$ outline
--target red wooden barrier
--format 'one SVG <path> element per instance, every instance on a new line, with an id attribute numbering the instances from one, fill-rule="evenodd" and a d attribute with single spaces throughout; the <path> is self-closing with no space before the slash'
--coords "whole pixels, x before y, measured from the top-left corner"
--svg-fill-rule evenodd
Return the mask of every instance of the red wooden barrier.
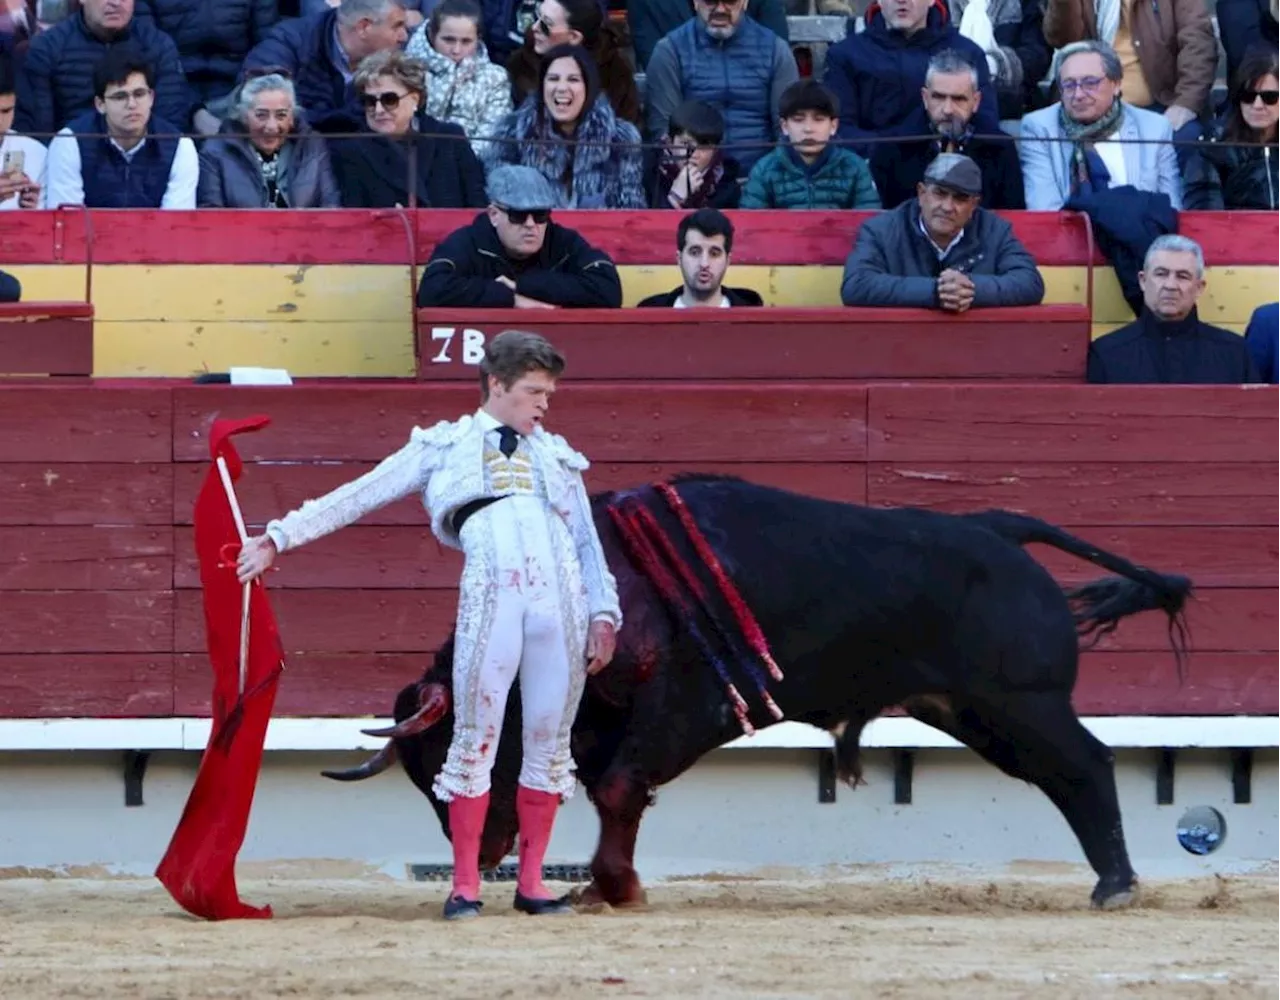
<path id="1" fill-rule="evenodd" d="M 91 376 L 93 369 L 94 307 L 88 303 L 60 302 L 21 302 L 17 303 L 0 303 L 0 374 L 12 375 Z"/>
<path id="2" fill-rule="evenodd" d="M 723 471 L 833 499 L 956 510 L 1006 505 L 1061 522 L 1086 539 L 1162 570 L 1191 574 L 1199 589 L 1190 611 L 1193 651 L 1187 685 L 1178 686 L 1162 620 L 1152 613 L 1126 623 L 1083 659 L 1076 707 L 1088 714 L 1274 714 L 1277 710 L 1277 397 L 1274 389 L 985 385 L 899 386 L 849 383 L 672 384 L 648 392 L 636 384 L 602 382 L 566 386 L 553 411 L 554 426 L 596 461 L 587 477 L 593 490 L 631 485 L 681 470 Z M 208 688 L 198 579 L 191 550 L 190 510 L 206 461 L 205 431 L 213 417 L 268 412 L 274 424 L 242 447 L 250 462 L 240 493 L 248 519 L 260 523 L 359 473 L 406 441 L 411 425 L 455 416 L 476 404 L 474 384 L 342 384 L 265 389 L 158 385 L 30 386 L 0 392 L 0 542 L 9 556 L 0 570 L 0 716 L 122 716 L 205 713 Z M 452 626 L 458 558 L 429 537 L 419 500 L 409 499 L 282 560 L 271 587 L 290 663 L 279 702 L 282 715 L 385 714 L 397 689 L 419 672 Z M 1103 575 L 1093 566 L 1032 546 L 1063 583 Z"/>
<path id="3" fill-rule="evenodd" d="M 400 213 L 371 210 L 271 211 L 269 218 L 257 211 L 190 211 L 95 210 L 90 212 L 21 212 L 6 220 L 0 232 L 0 261 L 17 264 L 85 263 L 91 225 L 94 264 L 342 264 L 403 264 L 409 260 L 410 245 Z M 737 211 L 728 213 L 736 226 L 733 260 L 739 264 L 843 264 L 860 225 L 872 212 Z M 575 229 L 621 264 L 672 263 L 679 212 L 568 211 L 555 213 L 557 222 Z M 1200 243 L 1210 265 L 1277 265 L 1278 218 L 1275 212 L 1186 212 L 1179 215 L 1179 231 Z M 1082 265 L 1088 261 L 1088 242 L 1081 216 L 1066 213 L 1000 212 L 1042 266 Z M 422 261 L 445 235 L 472 222 L 475 211 L 431 209 L 408 213 L 417 260 Z"/>
<path id="4" fill-rule="evenodd" d="M 806 309 L 784 308 L 685 311 L 672 309 L 564 310 L 559 311 L 424 309 L 417 311 L 418 377 L 474 382 L 486 340 L 504 329 L 515 328 L 544 334 L 566 355 L 572 381 L 616 380 L 939 379 L 1002 379 L 1083 381 L 1090 335 L 1089 309 L 1081 304 L 974 310 L 958 316 L 924 309 Z"/>

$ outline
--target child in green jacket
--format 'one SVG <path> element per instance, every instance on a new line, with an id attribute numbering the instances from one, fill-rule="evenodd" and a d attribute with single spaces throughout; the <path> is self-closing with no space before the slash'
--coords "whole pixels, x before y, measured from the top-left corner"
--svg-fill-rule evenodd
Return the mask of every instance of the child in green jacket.
<path id="1" fill-rule="evenodd" d="M 741 199 L 740 208 L 777 209 L 880 209 L 882 205 L 867 161 L 853 151 L 830 144 L 839 124 L 838 100 L 829 89 L 812 79 L 801 79 L 787 88 L 780 98 L 780 127 L 788 141 L 761 158 L 752 169 Z"/>

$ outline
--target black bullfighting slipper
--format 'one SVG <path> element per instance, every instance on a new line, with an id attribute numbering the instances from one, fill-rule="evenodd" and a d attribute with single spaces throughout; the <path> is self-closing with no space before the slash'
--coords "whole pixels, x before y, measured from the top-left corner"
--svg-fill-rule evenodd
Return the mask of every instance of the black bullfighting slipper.
<path id="1" fill-rule="evenodd" d="M 573 914 L 574 910 L 570 903 L 568 895 L 552 899 L 541 899 L 526 897 L 518 891 L 514 895 L 513 908 L 519 912 L 531 915 L 544 915 Z"/>
<path id="2" fill-rule="evenodd" d="M 483 904 L 481 901 L 472 901 L 458 895 L 448 897 L 444 905 L 443 916 L 444 920 L 460 920 L 478 917 Z"/>

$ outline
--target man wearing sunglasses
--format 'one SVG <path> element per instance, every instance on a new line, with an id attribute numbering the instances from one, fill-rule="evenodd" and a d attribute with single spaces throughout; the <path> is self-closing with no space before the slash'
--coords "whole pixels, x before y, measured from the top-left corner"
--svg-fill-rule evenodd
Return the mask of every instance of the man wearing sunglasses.
<path id="1" fill-rule="evenodd" d="M 589 245 L 578 233 L 551 221 L 551 208 L 557 196 L 546 178 L 534 168 L 518 165 L 503 165 L 490 172 L 487 182 L 489 205 L 471 224 L 450 234 L 435 248 L 420 281 L 417 297 L 418 307 L 531 308 L 620 308 L 622 303 L 622 288 L 615 265 L 606 253 Z"/>

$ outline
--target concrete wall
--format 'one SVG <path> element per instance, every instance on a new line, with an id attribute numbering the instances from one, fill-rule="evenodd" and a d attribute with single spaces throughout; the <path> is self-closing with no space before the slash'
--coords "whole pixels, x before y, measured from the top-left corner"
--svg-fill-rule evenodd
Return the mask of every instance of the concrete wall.
<path id="1" fill-rule="evenodd" d="M 1082 863 L 1083 857 L 1066 824 L 1039 791 L 1008 778 L 965 751 L 921 751 L 916 758 L 913 805 L 895 805 L 888 752 L 866 751 L 868 785 L 855 791 L 840 785 L 835 804 L 818 804 L 816 751 L 762 750 L 717 752 L 664 790 L 642 829 L 637 857 L 642 877 L 827 864 L 936 862 L 996 866 L 1018 861 Z M 0 753 L 0 872 L 17 867 L 61 869 L 85 864 L 145 875 L 153 870 L 180 815 L 199 760 L 195 753 L 156 753 L 146 776 L 143 807 L 125 808 L 120 754 L 86 753 Z M 432 811 L 399 769 L 364 783 L 340 785 L 317 776 L 322 767 L 347 766 L 356 756 L 324 753 L 274 753 L 267 756 L 242 863 L 343 861 L 350 870 L 378 869 L 402 879 L 411 863 L 448 863 L 450 853 Z M 1252 805 L 1233 805 L 1227 751 L 1179 751 L 1174 806 L 1155 806 L 1155 751 L 1120 751 L 1119 785 L 1131 855 L 1140 874 L 1150 877 L 1252 869 L 1278 858 L 1277 752 L 1273 749 L 1256 753 Z M 588 860 L 597 836 L 595 814 L 580 789 L 559 822 L 547 862 L 577 864 Z M 1190 805 L 1212 805 L 1226 817 L 1229 832 L 1222 848 L 1204 859 L 1187 854 L 1174 838 L 1177 820 Z"/>

